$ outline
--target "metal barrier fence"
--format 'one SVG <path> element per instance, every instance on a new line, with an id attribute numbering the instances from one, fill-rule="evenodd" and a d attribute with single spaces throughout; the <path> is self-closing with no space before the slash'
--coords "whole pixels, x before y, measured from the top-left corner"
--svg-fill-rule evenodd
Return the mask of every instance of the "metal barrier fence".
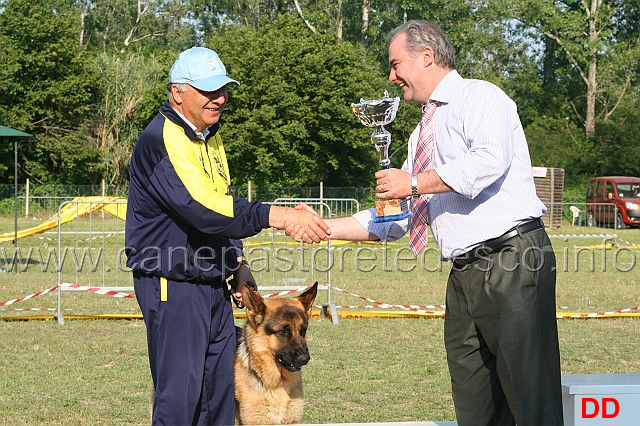
<path id="1" fill-rule="evenodd" d="M 95 201 L 73 200 L 63 202 L 59 205 L 57 219 L 57 302 L 55 318 L 61 325 L 65 323 L 63 312 L 63 293 L 75 291 L 122 292 L 134 292 L 131 270 L 126 265 L 124 229 L 124 218 L 126 211 L 126 201 Z M 331 312 L 332 322 L 338 324 L 338 315 L 332 300 L 331 273 L 331 241 L 327 242 L 326 248 L 317 248 L 312 252 L 285 236 L 283 232 L 271 229 L 264 231 L 257 236 L 245 240 L 245 254 L 260 285 L 260 289 L 266 291 L 277 291 L 297 289 L 304 284 L 322 280 L 317 276 L 326 272 L 326 283 L 319 284 L 318 291 L 326 291 L 326 301 L 323 305 L 323 313 Z M 331 207 L 326 203 L 307 199 L 307 205 L 325 209 L 331 216 Z M 281 200 L 272 204 L 295 206 L 298 202 Z M 305 268 L 304 256 L 311 256 L 312 268 Z M 326 262 L 319 258 L 319 252 L 327 254 Z M 73 261 L 70 268 L 67 264 L 70 256 Z M 294 261 L 302 257 L 303 261 Z M 295 255 L 293 260 L 289 255 Z"/>
<path id="2" fill-rule="evenodd" d="M 62 293 L 66 291 L 83 291 L 86 287 L 109 291 L 133 292 L 132 273 L 125 267 L 127 259 L 124 259 L 126 201 L 100 201 L 65 201 L 59 205 L 57 217 L 58 222 L 57 231 L 57 302 L 55 318 L 61 326 L 65 321 L 62 312 Z M 75 268 L 64 268 L 70 251 Z M 71 243 L 63 247 L 63 241 Z"/>
<path id="3" fill-rule="evenodd" d="M 321 217 L 335 217 L 350 216 L 360 211 L 360 204 L 357 199 L 349 198 L 278 198 L 271 204 L 277 204 L 296 205 L 300 203 L 317 206 Z"/>
<path id="4" fill-rule="evenodd" d="M 550 237 L 595 238 L 612 238 L 615 243 L 618 237 L 617 230 L 626 227 L 615 205 L 610 203 L 596 204 L 588 203 L 561 203 L 562 216 L 561 226 L 550 226 L 546 223 L 548 233 Z"/>
<path id="5" fill-rule="evenodd" d="M 49 216 L 59 208 L 61 203 L 72 201 L 76 197 L 66 196 L 57 196 L 53 197 L 47 196 L 31 196 L 29 197 L 19 197 L 19 211 L 24 212 L 24 217 L 32 217 L 36 219 L 46 218 Z"/>

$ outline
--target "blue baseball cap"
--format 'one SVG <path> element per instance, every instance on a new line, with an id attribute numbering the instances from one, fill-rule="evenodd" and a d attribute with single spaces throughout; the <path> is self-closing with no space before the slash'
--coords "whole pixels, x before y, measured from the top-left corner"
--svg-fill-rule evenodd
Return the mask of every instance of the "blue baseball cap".
<path id="1" fill-rule="evenodd" d="M 226 69 L 216 52 L 210 49 L 202 47 L 193 47 L 179 54 L 177 59 L 171 68 L 169 74 L 169 82 L 175 84 L 188 84 L 200 90 L 209 92 L 218 90 L 229 83 L 234 83 L 240 85 L 237 81 L 230 78 L 226 75 Z"/>

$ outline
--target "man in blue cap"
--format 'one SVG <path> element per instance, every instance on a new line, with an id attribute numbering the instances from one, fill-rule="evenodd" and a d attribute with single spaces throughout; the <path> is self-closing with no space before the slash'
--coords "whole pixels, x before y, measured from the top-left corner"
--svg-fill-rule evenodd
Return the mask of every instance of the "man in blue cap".
<path id="1" fill-rule="evenodd" d="M 227 76 L 225 67 L 216 53 L 208 48 L 194 47 L 181 53 L 169 72 L 168 100 L 140 136 L 132 154 L 126 226 L 127 264 L 132 270 L 136 295 L 146 324 L 150 367 L 154 386 L 153 424 L 182 425 L 234 425 L 234 376 L 233 369 L 236 340 L 227 279 L 231 278 L 231 296 L 240 308 L 243 304 L 241 293 L 236 291 L 237 283 L 254 283 L 253 278 L 243 254 L 241 238 L 252 236 L 269 227 L 284 228 L 291 222 L 311 230 L 303 239 L 309 243 L 325 240 L 330 231 L 322 220 L 310 212 L 269 205 L 236 197 L 230 193 L 230 176 L 224 148 L 219 132 L 219 119 L 228 99 L 227 84 L 240 84 Z"/>

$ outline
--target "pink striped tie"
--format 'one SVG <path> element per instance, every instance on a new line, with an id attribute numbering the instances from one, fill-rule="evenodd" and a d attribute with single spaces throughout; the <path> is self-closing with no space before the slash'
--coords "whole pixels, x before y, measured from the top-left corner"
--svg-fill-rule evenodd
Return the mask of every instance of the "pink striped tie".
<path id="1" fill-rule="evenodd" d="M 413 173 L 417 174 L 431 169 L 431 159 L 433 151 L 433 122 L 431 119 L 438 105 L 437 101 L 430 101 L 423 108 L 423 113 L 418 143 L 416 149 L 413 166 Z M 417 199 L 413 201 L 409 240 L 411 249 L 416 256 L 422 251 L 428 242 L 427 217 L 427 205 L 426 194 L 422 194 Z"/>

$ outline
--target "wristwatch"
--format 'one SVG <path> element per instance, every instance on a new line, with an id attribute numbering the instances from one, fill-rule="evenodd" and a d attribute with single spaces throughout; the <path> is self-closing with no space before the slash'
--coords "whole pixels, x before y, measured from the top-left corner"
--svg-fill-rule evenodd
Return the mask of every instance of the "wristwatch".
<path id="1" fill-rule="evenodd" d="M 411 180 L 411 184 L 412 194 L 413 199 L 417 199 L 419 197 L 418 190 L 418 181 L 417 174 L 412 174 Z"/>

